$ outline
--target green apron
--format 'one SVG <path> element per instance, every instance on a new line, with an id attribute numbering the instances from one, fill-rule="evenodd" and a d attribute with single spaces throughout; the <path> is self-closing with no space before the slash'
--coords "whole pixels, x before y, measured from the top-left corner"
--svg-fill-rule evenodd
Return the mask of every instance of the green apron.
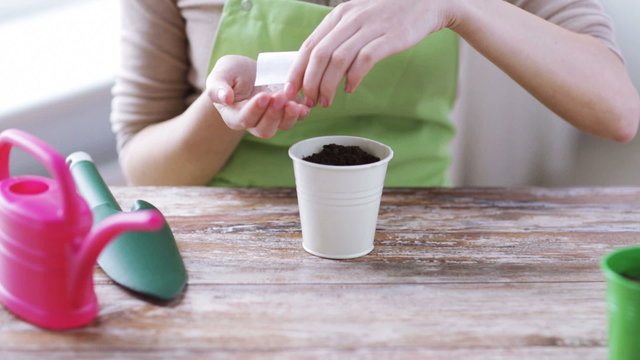
<path id="1" fill-rule="evenodd" d="M 410 49 L 387 58 L 376 64 L 353 94 L 347 94 L 339 87 L 331 108 L 314 107 L 307 118 L 287 131 L 280 131 L 271 139 L 261 139 L 247 133 L 223 168 L 209 184 L 215 186 L 254 186 L 265 187 L 278 186 L 295 187 L 292 163 L 286 152 L 293 143 L 311 137 L 329 135 L 350 135 L 370 138 L 392 146 L 395 155 L 388 168 L 385 186 L 400 187 L 444 186 L 448 184 L 446 173 L 451 161 L 450 144 L 455 132 L 453 125 L 448 116 L 455 100 L 458 64 L 458 37 L 451 30 L 443 30 L 431 35 Z M 227 0 L 218 28 L 209 63 L 209 72 L 220 57 L 229 54 L 242 55 L 256 59 L 259 52 L 296 50 L 332 8 L 295 0 Z"/>

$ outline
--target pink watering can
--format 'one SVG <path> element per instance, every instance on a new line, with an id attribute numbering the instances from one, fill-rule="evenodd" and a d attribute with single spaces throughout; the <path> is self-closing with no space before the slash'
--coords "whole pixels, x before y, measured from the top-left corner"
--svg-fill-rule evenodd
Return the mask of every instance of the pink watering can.
<path id="1" fill-rule="evenodd" d="M 93 269 L 98 256 L 105 246 L 124 231 L 157 231 L 163 226 L 163 219 L 159 212 L 153 210 L 114 214 L 92 229 L 92 213 L 84 200 L 76 191 L 74 182 L 62 156 L 44 142 L 24 132 L 10 128 L 0 133 L 0 302 L 18 316 L 38 326 L 54 329 L 68 329 L 86 324 L 95 318 L 99 309 L 93 286 Z M 31 175 L 9 177 L 9 157 L 12 146 L 20 148 L 44 164 L 54 178 Z"/>

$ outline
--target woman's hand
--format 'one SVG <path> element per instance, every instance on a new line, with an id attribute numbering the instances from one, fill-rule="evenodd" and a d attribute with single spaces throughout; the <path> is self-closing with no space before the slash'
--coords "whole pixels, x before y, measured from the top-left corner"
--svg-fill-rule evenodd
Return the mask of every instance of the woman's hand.
<path id="1" fill-rule="evenodd" d="M 207 94 L 217 109 L 226 125 L 233 130 L 246 130 L 257 137 L 270 138 L 279 130 L 286 130 L 290 128 L 298 121 L 303 119 L 309 112 L 309 107 L 288 99 L 282 91 L 274 91 L 267 87 L 254 87 L 256 72 L 256 64 L 255 60 L 242 56 L 234 55 L 228 55 L 219 59 L 207 79 Z"/>
<path id="2" fill-rule="evenodd" d="M 285 88 L 288 98 L 292 99 L 300 89 L 304 89 L 305 103 L 309 108 L 319 104 L 324 107 L 330 106 L 340 82 L 346 77 L 345 91 L 349 93 L 354 91 L 365 76 L 377 62 L 393 54 L 398 53 L 416 44 L 430 34 L 451 25 L 454 21 L 454 0 L 353 0 L 341 4 L 331 11 L 301 46 L 298 57 L 289 74 L 289 82 Z"/>
<path id="3" fill-rule="evenodd" d="M 291 70 L 285 92 L 290 100 L 302 88 L 309 108 L 318 104 L 326 107 L 331 105 L 338 85 L 342 79 L 346 79 L 345 92 L 353 92 L 374 64 L 388 56 L 402 51 L 414 45 L 431 33 L 447 27 L 456 32 L 481 54 L 497 66 L 550 109 L 581 130 L 594 135 L 622 142 L 630 141 L 636 134 L 640 121 L 640 98 L 630 79 L 624 64 L 599 40 L 593 36 L 568 30 L 502 0 L 352 0 L 338 6 L 331 11 L 301 46 L 298 57 Z"/>

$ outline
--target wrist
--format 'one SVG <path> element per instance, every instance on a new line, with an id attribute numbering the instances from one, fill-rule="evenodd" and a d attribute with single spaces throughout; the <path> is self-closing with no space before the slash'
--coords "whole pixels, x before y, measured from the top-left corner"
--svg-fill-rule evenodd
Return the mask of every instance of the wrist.
<path id="1" fill-rule="evenodd" d="M 449 23 L 446 27 L 457 33 L 464 38 L 465 34 L 477 27 L 475 25 L 480 21 L 479 13 L 487 8 L 489 2 L 498 1 L 502 2 L 504 0 L 458 0 L 454 1 L 447 1 L 449 9 Z"/>
<path id="2" fill-rule="evenodd" d="M 442 1 L 443 5 L 443 11 L 445 18 L 445 27 L 450 29 L 454 31 L 459 27 L 461 22 L 463 22 L 464 14 L 467 10 L 468 4 L 466 0 L 455 0 L 451 1 L 446 0 Z"/>

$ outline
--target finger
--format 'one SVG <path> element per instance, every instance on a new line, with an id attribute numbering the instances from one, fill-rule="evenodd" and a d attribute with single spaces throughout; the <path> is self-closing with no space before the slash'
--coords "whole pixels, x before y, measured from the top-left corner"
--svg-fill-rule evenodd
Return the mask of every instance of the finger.
<path id="1" fill-rule="evenodd" d="M 235 76 L 233 84 L 233 89 L 236 101 L 245 100 L 249 99 L 252 95 L 256 93 L 254 83 L 255 85 L 255 64 L 252 64 L 253 67 L 249 68 L 244 72 Z"/>
<path id="2" fill-rule="evenodd" d="M 249 99 L 253 91 L 255 79 L 255 69 L 256 67 L 255 60 L 244 56 L 234 55 L 227 55 L 220 58 L 207 78 L 206 87 L 209 95 L 212 100 L 220 103 L 230 104 L 234 102 Z"/>
<path id="3" fill-rule="evenodd" d="M 346 41 L 357 33 L 359 26 L 352 23 L 343 23 L 337 25 L 316 47 L 312 52 L 304 75 L 303 84 L 304 93 L 307 100 L 307 106 L 319 103 L 324 107 L 328 106 L 328 99 L 324 98 L 319 98 L 321 80 L 326 73 L 327 68 L 334 55 L 335 51 Z M 340 58 L 335 61 L 346 61 L 346 59 Z M 339 75 L 341 79 L 344 72 Z M 346 66 L 350 66 L 350 62 Z"/>
<path id="4" fill-rule="evenodd" d="M 280 122 L 278 129 L 281 130 L 287 130 L 293 126 L 297 121 L 301 114 L 301 110 L 299 107 L 299 105 L 292 101 L 289 101 L 285 106 L 283 118 Z"/>
<path id="5" fill-rule="evenodd" d="M 206 92 L 212 102 L 223 104 L 229 104 L 233 103 L 233 93 L 232 89 L 234 82 L 230 65 L 233 59 L 229 56 L 222 56 L 216 63 L 206 80 Z"/>
<path id="6" fill-rule="evenodd" d="M 319 87 L 319 103 L 326 107 L 331 106 L 339 83 L 346 77 L 347 72 L 356 58 L 360 50 L 369 43 L 377 38 L 379 34 L 373 33 L 369 30 L 360 29 L 356 34 L 348 39 L 339 46 L 333 53 L 322 78 Z"/>
<path id="7" fill-rule="evenodd" d="M 244 105 L 240 111 L 235 124 L 237 128 L 229 127 L 235 130 L 244 129 L 249 129 L 255 127 L 266 112 L 269 106 L 271 98 L 267 93 L 260 93 L 255 96 Z"/>
<path id="8" fill-rule="evenodd" d="M 234 103 L 234 92 L 231 85 L 217 78 L 211 80 L 207 80 L 207 94 L 212 102 L 221 104 L 230 105 Z"/>
<path id="9" fill-rule="evenodd" d="M 300 114 L 298 118 L 298 121 L 302 121 L 303 120 L 307 117 L 310 112 L 310 108 L 309 108 L 305 105 L 300 104 L 296 104 L 296 108 L 297 107 Z"/>
<path id="10" fill-rule="evenodd" d="M 304 76 L 309 60 L 311 53 L 317 45 L 338 23 L 341 19 L 344 13 L 349 7 L 346 2 L 334 8 L 322 21 L 307 38 L 302 44 L 298 52 L 298 55 L 289 72 L 288 80 L 285 86 L 285 93 L 288 99 L 293 99 L 298 92 L 302 89 Z"/>
<path id="11" fill-rule="evenodd" d="M 366 45 L 361 49 L 347 72 L 345 88 L 345 91 L 349 93 L 353 92 L 358 86 L 367 73 L 371 70 L 374 65 L 382 59 L 395 53 L 400 51 L 395 48 L 385 36 L 380 36 Z"/>
<path id="12" fill-rule="evenodd" d="M 282 93 L 277 93 L 272 95 L 272 105 L 271 107 L 275 110 L 279 111 L 284 109 L 285 105 L 287 104 L 287 100 L 286 96 Z"/>
<path id="13" fill-rule="evenodd" d="M 277 132 L 279 125 L 284 116 L 286 100 L 284 94 L 278 94 L 271 99 L 271 104 L 264 113 L 255 127 L 253 128 L 251 133 L 262 138 L 270 138 Z"/>
<path id="14" fill-rule="evenodd" d="M 259 124 L 255 127 L 247 130 L 252 134 L 257 137 L 261 138 L 266 139 L 273 137 L 277 131 L 279 125 L 280 119 L 276 118 L 272 118 L 268 120 L 262 119 Z"/>

